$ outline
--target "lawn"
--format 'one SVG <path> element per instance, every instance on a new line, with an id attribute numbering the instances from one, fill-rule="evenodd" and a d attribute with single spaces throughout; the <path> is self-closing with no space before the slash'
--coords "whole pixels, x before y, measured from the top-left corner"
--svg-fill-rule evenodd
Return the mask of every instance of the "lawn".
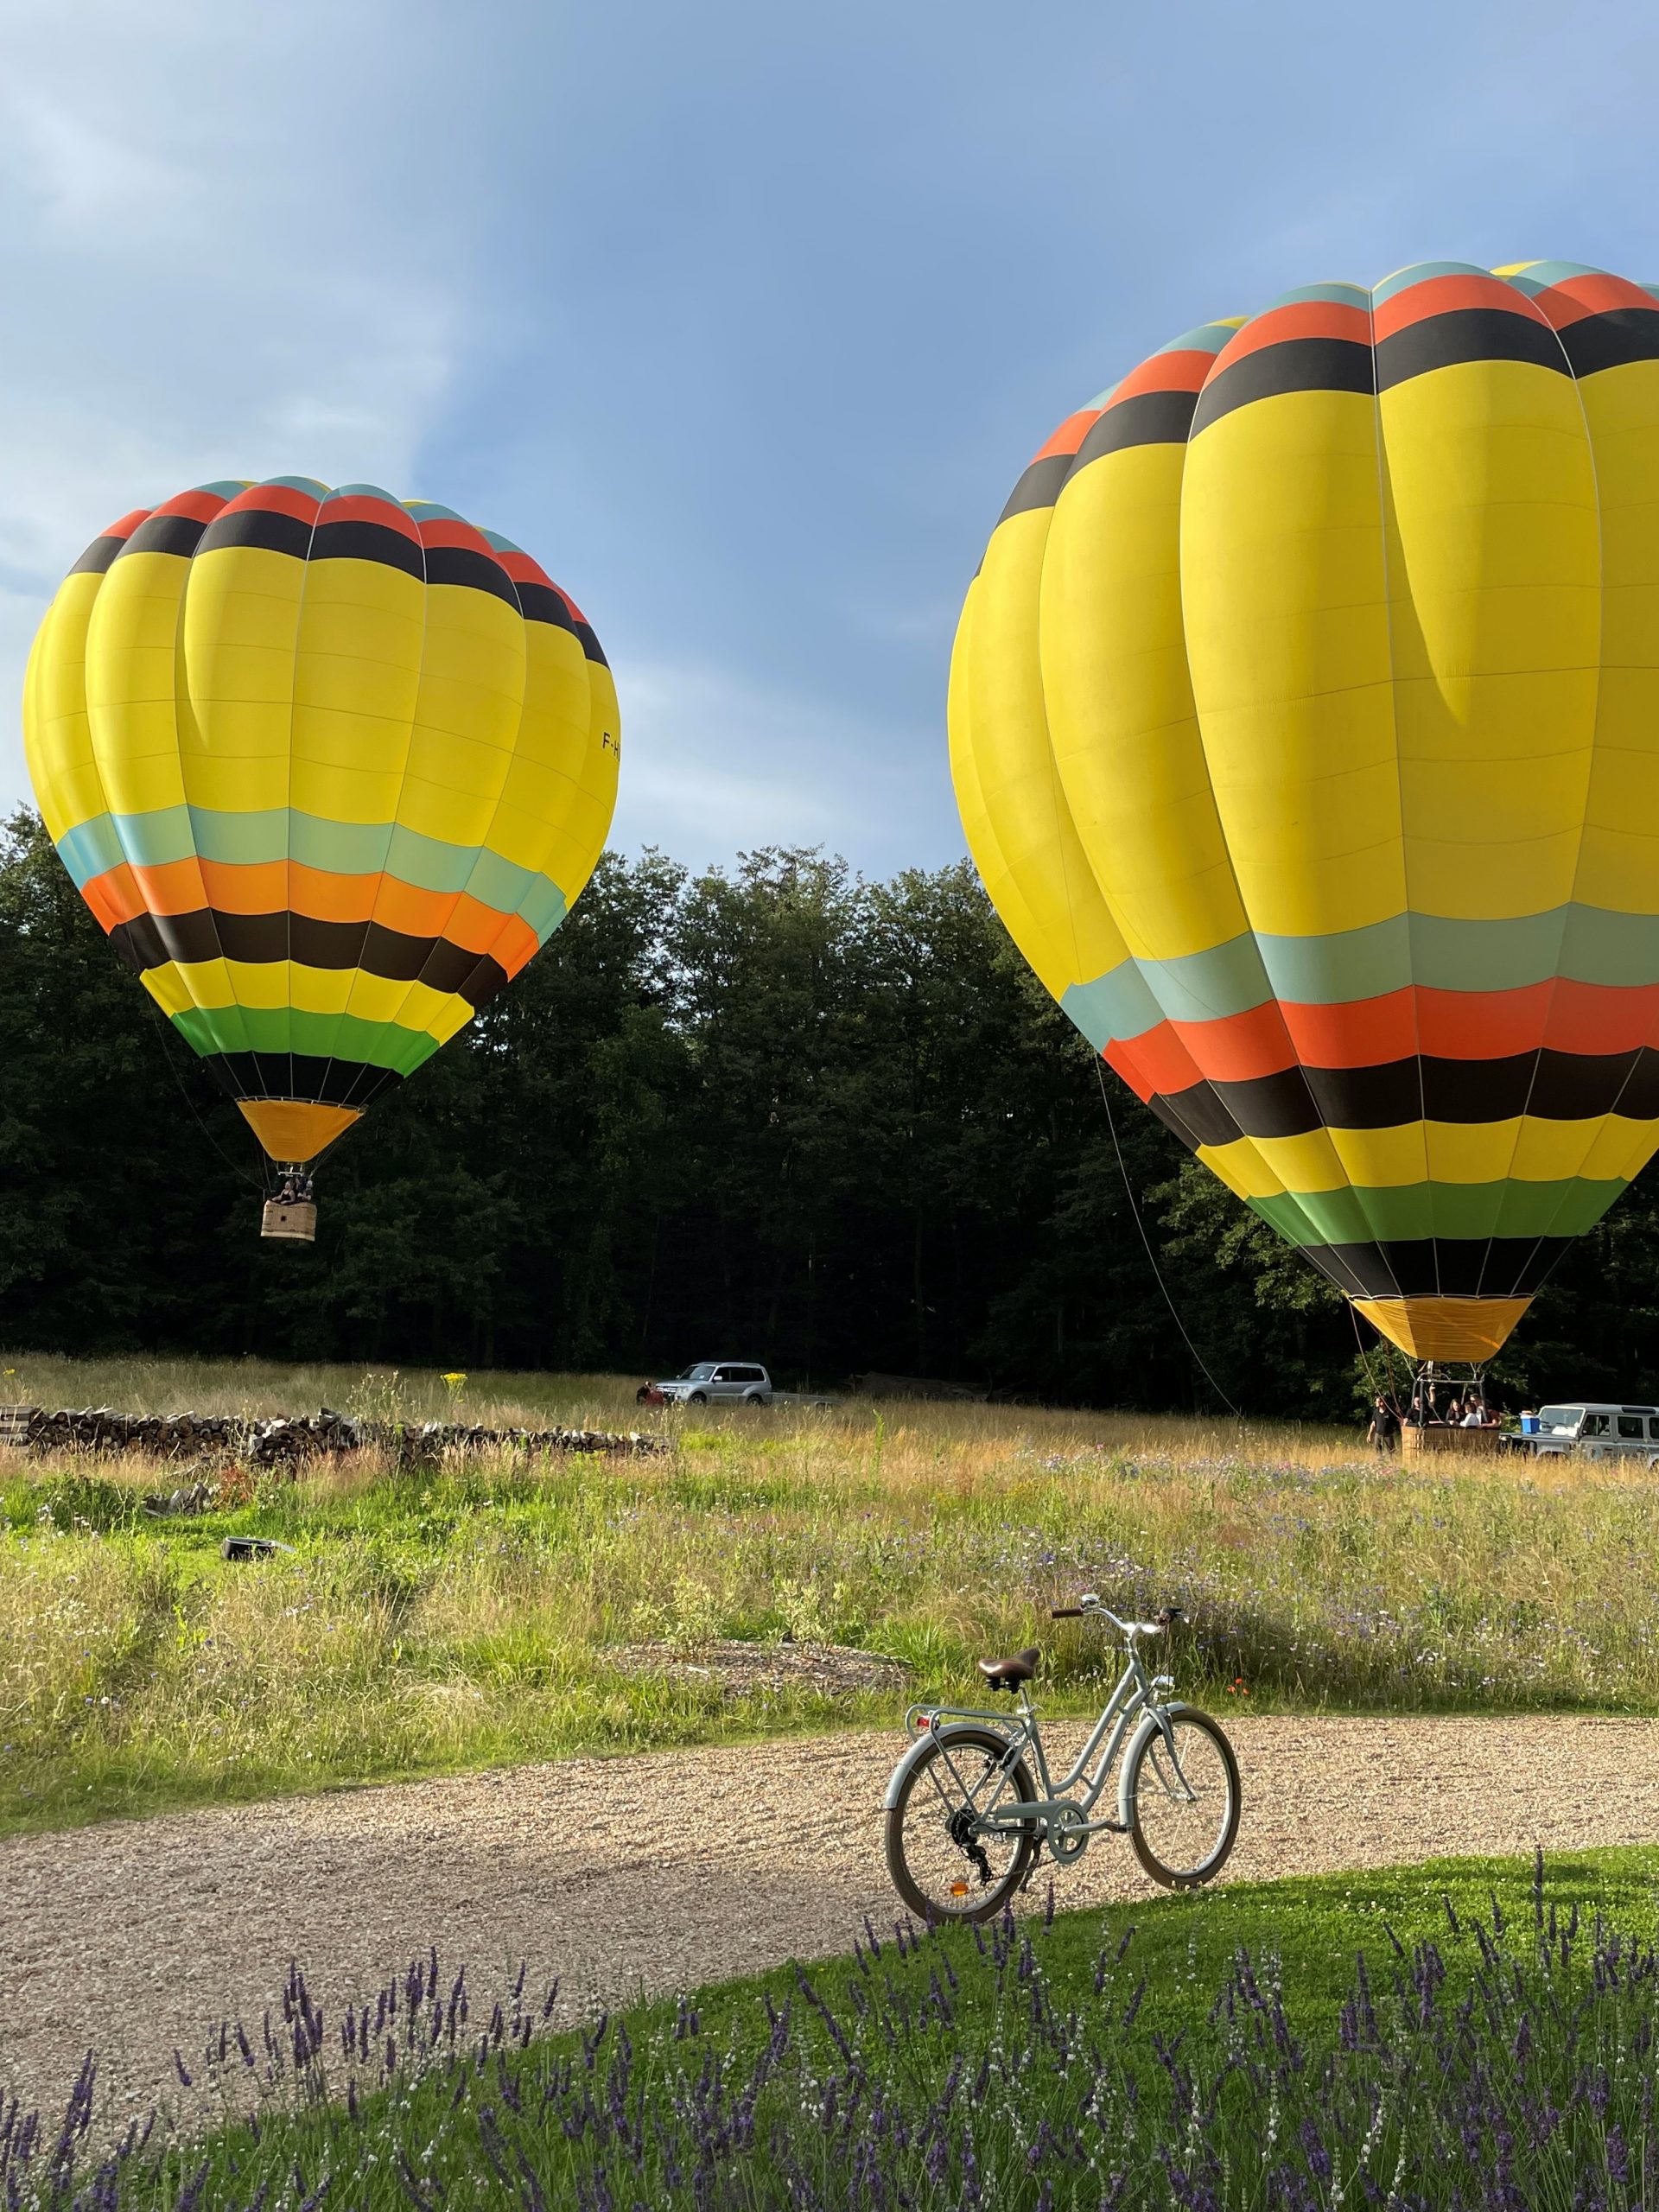
<path id="1" fill-rule="evenodd" d="M 54 2116 L 25 2156 L 26 2127 L 0 2126 L 0 2182 L 10 2202 L 116 2212 L 415 2207 L 675 2212 L 912 2207 L 918 2212 L 1160 2205 L 1324 2212 L 1338 2205 L 1625 2208 L 1654 2201 L 1659 2138 L 1652 2126 L 1656 1850 L 1590 1853 L 1550 1865 L 1465 1859 L 1376 1876 L 1303 1879 L 949 1934 L 873 1936 L 853 1960 L 768 1975 L 630 2011 L 570 2035 L 535 2038 L 540 1993 L 468 1990 L 451 1962 L 422 1959 L 359 2010 L 327 2005 L 296 1980 L 276 2035 L 214 2032 L 179 2063 L 196 2093 L 217 2079 L 243 2112 L 254 2096 L 262 2116 L 192 2138 L 160 2123 L 145 2145 L 111 2158 L 95 2132 L 78 2148 L 76 2112 L 97 2112 L 95 2082 L 61 2132 Z"/>
<path id="2" fill-rule="evenodd" d="M 1050 1708 L 1077 1711 L 1098 1696 L 1108 1653 L 1077 1624 L 1050 1624 L 1046 1608 L 1092 1587 L 1121 1609 L 1177 1600 L 1189 1611 L 1173 1662 L 1185 1693 L 1209 1703 L 1351 1710 L 1659 1709 L 1658 1489 L 1646 1474 L 1562 1467 L 1541 1483 L 1503 1464 L 1446 1474 L 1378 1463 L 1342 1435 L 1010 1408 L 850 1402 L 835 1410 L 644 1414 L 622 1378 L 410 1375 L 149 1361 L 86 1365 L 7 1353 L 0 1398 L 136 1409 L 342 1410 L 413 1421 L 454 1409 L 469 1420 L 662 1427 L 675 1448 L 658 1459 L 454 1458 L 429 1473 L 398 1473 L 370 1452 L 287 1478 L 219 1463 L 162 1476 L 150 1459 L 0 1457 L 0 1830 L 434 1770 L 895 1718 L 894 1694 L 829 1698 L 796 1688 L 723 1700 L 715 1685 L 624 1672 L 621 1647 L 692 1650 L 712 1638 L 835 1640 L 902 1660 L 918 1694 L 967 1691 L 975 1655 L 1042 1639 Z M 191 1519 L 147 1519 L 142 1494 L 200 1476 L 221 1484 L 219 1508 Z M 219 1558 L 226 1534 L 263 1533 L 293 1548 L 251 1567 Z"/>

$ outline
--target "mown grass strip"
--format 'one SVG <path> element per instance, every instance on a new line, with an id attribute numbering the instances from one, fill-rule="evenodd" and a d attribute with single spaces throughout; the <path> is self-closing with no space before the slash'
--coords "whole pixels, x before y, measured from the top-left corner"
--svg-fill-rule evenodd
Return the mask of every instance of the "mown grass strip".
<path id="1" fill-rule="evenodd" d="M 302 2205 L 540 2207 L 886 2206 L 1239 2205 L 1637 2204 L 1659 2176 L 1651 2062 L 1659 1985 L 1654 1944 L 1659 1849 L 1588 1853 L 1544 1866 L 1508 1859 L 1450 1860 L 1377 1876 L 1299 1880 L 925 1937 L 874 1930 L 852 1959 L 776 1971 L 533 2041 L 537 2001 L 521 1988 L 495 2007 L 427 1960 L 364 2006 L 334 2016 L 296 1980 L 274 2038 L 218 2032 L 181 2069 L 265 2087 L 262 2115 L 190 2140 L 160 2133 L 122 2158 L 90 2150 L 75 2107 L 54 2171 L 0 2129 L 0 2183 L 48 2183 L 43 2203 L 94 2202 L 111 2212 L 174 2212 L 184 2204 L 296 2212 Z"/>

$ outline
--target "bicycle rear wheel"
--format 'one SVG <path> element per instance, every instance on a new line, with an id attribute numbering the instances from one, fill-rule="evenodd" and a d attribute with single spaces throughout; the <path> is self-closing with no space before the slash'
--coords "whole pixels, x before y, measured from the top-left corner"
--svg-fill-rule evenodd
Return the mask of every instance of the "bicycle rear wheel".
<path id="1" fill-rule="evenodd" d="M 1037 1848 L 1035 1825 L 1027 1821 L 1016 1828 L 981 1832 L 976 1823 L 1001 1806 L 1034 1800 L 1030 1774 L 1022 1759 L 1000 1781 L 995 1770 L 1007 1754 L 1007 1742 L 989 1728 L 956 1727 L 931 1738 L 912 1766 L 886 1819 L 886 1857 L 894 1886 L 909 1911 L 925 1921 L 984 1921 L 999 1913 L 1024 1882 Z"/>
<path id="2" fill-rule="evenodd" d="M 1179 1890 L 1195 1887 L 1213 1878 L 1229 1856 L 1236 1839 L 1241 1810 L 1241 1787 L 1235 1754 L 1219 1725 L 1205 1712 L 1179 1707 L 1167 1715 L 1175 1755 L 1161 1727 L 1151 1722 L 1137 1736 L 1129 1751 L 1125 1783 L 1133 1847 L 1144 1870 L 1163 1886 Z"/>

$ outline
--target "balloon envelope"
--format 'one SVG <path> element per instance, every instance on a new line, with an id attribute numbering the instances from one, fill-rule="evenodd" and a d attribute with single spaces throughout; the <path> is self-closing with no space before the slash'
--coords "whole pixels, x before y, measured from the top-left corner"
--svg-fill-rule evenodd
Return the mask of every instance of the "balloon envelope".
<path id="1" fill-rule="evenodd" d="M 280 1160 L 308 1160 L 469 1020 L 556 930 L 592 872 L 612 817 L 620 749 L 614 685 L 593 632 L 575 606 L 520 549 L 436 505 L 397 501 L 376 487 L 286 480 L 210 484 L 124 518 L 92 543 L 60 588 L 37 633 L 25 683 L 24 741 L 38 804 L 61 857 L 118 950 L 236 1098 L 267 1152 Z"/>
<path id="2" fill-rule="evenodd" d="M 1374 289 L 1324 284 L 1182 335 L 1063 423 L 1019 480 L 966 600 L 951 663 L 952 773 L 969 842 L 992 899 L 1039 977 L 1103 1056 L 1195 1154 L 1411 1354 L 1481 1359 L 1500 1346 L 1561 1251 L 1599 1219 L 1659 1143 L 1659 307 L 1648 289 L 1571 263 L 1528 263 L 1497 271 L 1438 262 L 1402 270 Z"/>

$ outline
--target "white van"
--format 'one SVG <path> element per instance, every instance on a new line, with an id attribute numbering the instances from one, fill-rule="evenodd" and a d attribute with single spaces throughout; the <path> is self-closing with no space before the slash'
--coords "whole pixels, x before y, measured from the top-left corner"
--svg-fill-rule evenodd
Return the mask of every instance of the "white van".
<path id="1" fill-rule="evenodd" d="M 1642 1454 L 1649 1468 L 1659 1467 L 1659 1406 L 1619 1405 L 1585 1402 L 1545 1406 L 1536 1417 L 1536 1431 L 1521 1434 L 1510 1440 L 1537 1456 L 1558 1456 L 1571 1452 L 1590 1459 Z"/>

